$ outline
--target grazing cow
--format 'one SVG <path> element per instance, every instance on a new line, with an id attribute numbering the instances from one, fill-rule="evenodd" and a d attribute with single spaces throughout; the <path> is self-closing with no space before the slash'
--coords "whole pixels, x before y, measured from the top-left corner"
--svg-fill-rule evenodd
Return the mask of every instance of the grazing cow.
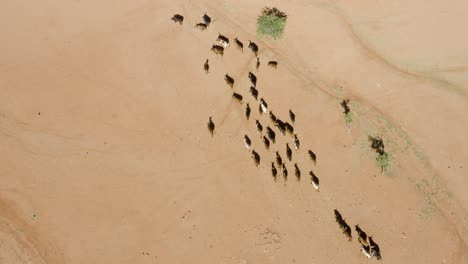
<path id="1" fill-rule="evenodd" d="M 314 188 L 314 189 L 318 191 L 319 189 L 319 180 L 317 176 L 315 175 L 313 171 L 310 171 L 309 173 L 311 177 L 311 181 Z"/>
<path id="2" fill-rule="evenodd" d="M 361 243 L 361 247 L 360 251 L 364 253 L 363 254 L 368 258 L 371 258 L 371 254 L 370 247 L 365 245 L 362 245 Z"/>
<path id="3" fill-rule="evenodd" d="M 252 150 L 252 157 L 254 161 L 256 166 L 258 167 L 260 163 L 260 155 L 254 150 Z"/>
<path id="4" fill-rule="evenodd" d="M 373 241 L 372 236 L 369 236 L 370 250 L 371 255 L 375 257 L 379 260 L 381 259 L 380 249 L 378 245 L 378 244 Z"/>
<path id="5" fill-rule="evenodd" d="M 275 124 L 275 125 L 280 131 L 284 136 L 286 132 L 286 128 L 285 123 L 278 118 L 277 117 Z"/>
<path id="6" fill-rule="evenodd" d="M 270 147 L 270 142 L 267 137 L 263 136 L 263 142 L 265 146 L 265 147 L 268 151 Z"/>
<path id="7" fill-rule="evenodd" d="M 348 239 L 350 242 L 352 239 L 351 233 L 351 229 L 350 227 L 346 222 L 344 219 L 339 223 L 341 229 Z"/>
<path id="8" fill-rule="evenodd" d="M 343 218 L 339 211 L 336 209 L 334 209 L 335 219 L 336 222 L 339 223 L 343 221 Z"/>
<path id="9" fill-rule="evenodd" d="M 224 47 L 219 45 L 212 45 L 211 51 L 212 50 L 216 55 L 220 55 L 223 56 L 224 52 Z"/>
<path id="10" fill-rule="evenodd" d="M 287 122 L 285 122 L 285 127 L 287 132 L 291 135 L 293 135 L 294 131 L 294 127 L 290 124 Z"/>
<path id="11" fill-rule="evenodd" d="M 268 125 L 267 127 L 267 134 L 270 140 L 274 143 L 275 143 L 276 134 L 275 133 Z"/>
<path id="12" fill-rule="evenodd" d="M 380 136 L 375 137 L 369 136 L 368 135 L 368 140 L 371 141 L 371 148 L 375 150 L 378 154 L 382 155 L 385 153 L 384 149 L 384 145 L 383 141 Z"/>
<path id="13" fill-rule="evenodd" d="M 252 42 L 249 39 L 249 43 L 248 48 L 250 48 L 255 55 L 256 56 L 258 57 L 258 51 L 259 49 L 256 43 Z"/>
<path id="14" fill-rule="evenodd" d="M 248 102 L 246 105 L 245 115 L 247 120 L 249 120 L 251 112 L 251 109 Z"/>
<path id="15" fill-rule="evenodd" d="M 237 47 L 237 48 L 243 52 L 243 43 L 240 41 L 239 41 L 237 37 L 234 39 L 234 40 Z"/>
<path id="16" fill-rule="evenodd" d="M 256 65 L 256 66 L 257 72 L 260 66 L 260 60 L 257 56 Z"/>
<path id="17" fill-rule="evenodd" d="M 288 171 L 285 165 L 285 163 L 282 164 L 282 169 L 283 177 L 285 182 L 287 181 L 288 173 Z"/>
<path id="18" fill-rule="evenodd" d="M 315 165 L 316 163 L 316 155 L 313 151 L 309 150 L 308 153 L 310 158 L 314 163 Z"/>
<path id="19" fill-rule="evenodd" d="M 291 111 L 293 110 L 289 110 L 289 115 L 291 120 L 294 125 L 295 122 L 295 114 Z"/>
<path id="20" fill-rule="evenodd" d="M 229 44 L 229 40 L 228 38 L 224 36 L 219 33 L 219 34 L 216 41 L 218 42 L 226 48 Z"/>
<path id="21" fill-rule="evenodd" d="M 290 162 L 292 159 L 292 152 L 291 148 L 290 148 L 288 143 L 286 143 L 286 151 L 287 157 L 289 160 Z"/>
<path id="22" fill-rule="evenodd" d="M 282 159 L 278 151 L 276 151 L 276 161 L 278 166 L 281 166 L 283 164 Z"/>
<path id="23" fill-rule="evenodd" d="M 298 151 L 300 147 L 300 143 L 298 138 L 296 133 L 295 135 L 294 133 L 294 140 L 295 150 Z"/>
<path id="24" fill-rule="evenodd" d="M 347 114 L 350 112 L 350 109 L 348 105 L 349 101 L 349 99 L 343 99 L 341 103 L 342 108 L 343 106 L 344 112 L 342 113 Z"/>
<path id="25" fill-rule="evenodd" d="M 258 91 L 255 87 L 251 86 L 250 88 L 250 92 L 256 101 L 257 99 L 258 101 Z"/>
<path id="26" fill-rule="evenodd" d="M 207 58 L 204 64 L 204 69 L 205 73 L 209 73 L 209 61 Z"/>
<path id="27" fill-rule="evenodd" d="M 269 116 L 271 121 L 275 124 L 276 124 L 276 120 L 277 120 L 276 116 L 274 115 L 272 111 L 269 111 Z"/>
<path id="28" fill-rule="evenodd" d="M 359 242 L 364 246 L 368 246 L 367 239 L 367 234 L 357 225 L 355 225 L 355 229 L 358 235 L 358 242 Z"/>
<path id="29" fill-rule="evenodd" d="M 203 23 L 196 23 L 194 27 L 197 28 L 202 31 L 207 30 L 205 29 L 209 26 L 207 24 Z"/>
<path id="30" fill-rule="evenodd" d="M 267 112 L 267 110 L 268 106 L 266 102 L 262 97 L 260 100 L 260 104 L 262 111 L 262 112 L 266 114 Z"/>
<path id="31" fill-rule="evenodd" d="M 274 162 L 271 162 L 271 169 L 272 177 L 273 177 L 275 182 L 276 182 L 277 176 L 277 170 L 274 164 Z"/>
<path id="32" fill-rule="evenodd" d="M 244 142 L 247 149 L 250 150 L 251 144 L 252 143 L 250 138 L 246 135 L 244 137 Z"/>
<path id="33" fill-rule="evenodd" d="M 233 94 L 233 98 L 237 100 L 238 102 L 242 102 L 243 98 L 242 95 L 239 94 L 234 92 Z"/>
<path id="34" fill-rule="evenodd" d="M 259 133 L 261 134 L 263 130 L 263 126 L 261 124 L 257 119 L 256 121 L 256 126 Z"/>
<path id="35" fill-rule="evenodd" d="M 257 77 L 251 72 L 248 73 L 248 78 L 249 78 L 253 86 L 256 87 L 257 79 Z"/>
<path id="36" fill-rule="evenodd" d="M 212 21 L 210 16 L 208 16 L 205 12 L 204 15 L 203 14 L 202 18 L 205 24 L 210 25 L 211 21 Z"/>
<path id="37" fill-rule="evenodd" d="M 210 132 L 211 136 L 213 136 L 215 128 L 215 125 L 212 120 L 212 117 L 209 117 L 209 121 L 207 125 L 208 129 Z"/>
<path id="38" fill-rule="evenodd" d="M 174 14 L 172 18 L 170 19 L 176 23 L 179 23 L 181 26 L 183 23 L 184 17 L 182 15 L 178 14 Z"/>
<path id="39" fill-rule="evenodd" d="M 299 168 L 297 164 L 297 163 L 294 164 L 295 170 L 295 175 L 298 181 L 300 181 L 301 173 Z"/>
<path id="40" fill-rule="evenodd" d="M 272 67 L 276 69 L 278 64 L 278 62 L 276 61 L 269 61 L 268 64 L 268 66 Z"/>
<path id="41" fill-rule="evenodd" d="M 224 79 L 228 85 L 229 85 L 232 89 L 235 81 L 234 80 L 234 79 L 227 74 L 225 74 L 225 78 Z"/>

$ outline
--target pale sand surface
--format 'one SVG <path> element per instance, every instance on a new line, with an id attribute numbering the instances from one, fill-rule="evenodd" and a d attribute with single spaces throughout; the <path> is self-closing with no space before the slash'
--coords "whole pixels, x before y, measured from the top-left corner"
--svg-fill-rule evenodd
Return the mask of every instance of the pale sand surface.
<path id="1" fill-rule="evenodd" d="M 383 263 L 468 263 L 468 34 L 468 3 L 464 1 L 307 1 L 303 0 L 285 1 L 88 1 L 27 1 L 19 0 L 0 4 L 0 210 L 0 263 L 370 263 L 360 251 L 353 225 L 358 224 L 379 243 Z M 301 141 L 301 150 L 293 153 L 293 162 L 286 162 L 290 174 L 286 184 L 281 176 L 275 184 L 269 172 L 276 149 L 285 157 L 285 143 L 293 141 L 277 132 L 278 140 L 269 151 L 264 148 L 253 122 L 257 118 L 266 126 L 270 120 L 258 114 L 258 105 L 250 95 L 247 74 L 250 70 L 257 74 L 260 94 L 278 117 L 286 121 L 290 107 L 297 113 L 295 128 Z M 256 17 L 262 7 L 276 5 L 289 15 L 285 34 L 280 41 L 259 40 L 255 37 Z M 381 134 L 392 159 L 391 168 L 382 176 L 366 136 Z M 209 49 L 219 32 L 244 42 L 244 53 L 228 46 L 224 57 L 216 57 Z M 353 228 L 353 240 L 349 243 L 335 222 L 333 212 L 336 207 Z M 350 98 L 354 121 L 348 133 L 339 103 L 342 98 Z M 262 159 L 257 169 L 243 143 L 243 135 L 248 134 Z M 234 90 L 244 96 L 243 106 L 231 99 L 232 92 L 222 79 L 226 72 L 236 79 Z M 259 43 L 262 66 L 255 72 L 253 54 L 246 47 L 249 39 Z M 192 27 L 206 11 L 215 20 L 205 33 Z M 312 188 L 308 174 L 312 168 L 320 179 L 320 193 Z M 175 24 L 169 19 L 175 12 L 186 16 L 183 26 Z M 212 116 L 217 127 L 213 139 L 207 130 L 208 116 Z M 307 149 L 313 149 L 318 158 L 316 167 L 307 159 Z M 248 122 L 243 115 L 246 101 L 252 106 L 252 117 Z M 302 169 L 302 181 L 295 181 L 293 163 Z M 277 71 L 266 66 L 267 59 L 278 59 Z M 210 59 L 211 72 L 205 75 L 202 66 L 206 58 Z"/>

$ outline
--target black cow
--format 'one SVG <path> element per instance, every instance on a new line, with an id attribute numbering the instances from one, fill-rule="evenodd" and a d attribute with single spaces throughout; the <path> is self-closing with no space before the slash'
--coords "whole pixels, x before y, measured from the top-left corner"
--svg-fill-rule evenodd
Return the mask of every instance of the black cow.
<path id="1" fill-rule="evenodd" d="M 210 16 L 208 16 L 205 12 L 203 16 L 202 17 L 202 18 L 205 24 L 210 25 L 210 24 L 212 20 Z"/>
<path id="2" fill-rule="evenodd" d="M 234 39 L 234 40 L 237 47 L 237 48 L 243 52 L 243 43 L 240 41 L 239 41 L 237 37 Z"/>
<path id="3" fill-rule="evenodd" d="M 301 172 L 297 164 L 297 163 L 294 164 L 295 170 L 295 175 L 298 181 L 300 181 L 301 176 Z"/>
<path id="4" fill-rule="evenodd" d="M 278 166 L 281 166 L 283 164 L 282 159 L 278 151 L 276 151 L 276 161 Z"/>
<path id="5" fill-rule="evenodd" d="M 276 120 L 277 120 L 276 116 L 274 115 L 272 111 L 269 111 L 269 116 L 271 121 L 275 124 L 276 124 Z"/>
<path id="6" fill-rule="evenodd" d="M 251 143 L 252 143 L 250 138 L 246 135 L 244 137 L 244 142 L 247 149 L 250 149 L 251 145 Z"/>
<path id="7" fill-rule="evenodd" d="M 276 182 L 277 176 L 277 170 L 274 164 L 274 162 L 271 162 L 271 169 L 272 177 L 273 177 L 275 182 Z"/>
<path id="8" fill-rule="evenodd" d="M 257 99 L 258 101 L 258 91 L 255 87 L 251 86 L 250 88 L 250 92 L 256 101 Z"/>
<path id="9" fill-rule="evenodd" d="M 340 223 L 343 219 L 342 215 L 340 213 L 337 209 L 334 209 L 335 219 L 337 223 Z"/>
<path id="10" fill-rule="evenodd" d="M 263 142 L 265 146 L 265 147 L 268 151 L 270 147 L 270 142 L 267 137 L 263 136 Z"/>
<path id="11" fill-rule="evenodd" d="M 380 249 L 377 243 L 374 242 L 372 236 L 369 236 L 370 250 L 371 255 L 375 257 L 379 260 L 381 259 L 381 256 Z"/>
<path id="12" fill-rule="evenodd" d="M 233 78 L 227 74 L 225 74 L 225 78 L 224 79 L 228 85 L 232 88 L 233 88 L 234 82 L 235 82 Z"/>
<path id="13" fill-rule="evenodd" d="M 229 43 L 229 39 L 225 36 L 219 33 L 218 38 L 217 36 L 217 41 L 221 42 L 221 43 L 225 42 L 227 46 Z"/>
<path id="14" fill-rule="evenodd" d="M 347 114 L 350 112 L 350 109 L 348 105 L 349 101 L 349 99 L 343 99 L 341 103 L 340 103 L 344 110 L 345 111 L 342 113 Z"/>
<path id="15" fill-rule="evenodd" d="M 207 73 L 209 73 L 209 61 L 207 58 L 204 64 L 204 71 Z"/>
<path id="16" fill-rule="evenodd" d="M 250 48 L 255 55 L 256 56 L 258 56 L 258 51 L 259 49 L 256 43 L 252 42 L 249 39 L 249 43 L 248 48 Z"/>
<path id="17" fill-rule="evenodd" d="M 242 95 L 239 94 L 234 92 L 233 94 L 233 98 L 237 100 L 238 102 L 242 102 L 243 98 Z"/>
<path id="18" fill-rule="evenodd" d="M 256 66 L 257 72 L 260 66 L 260 60 L 257 56 L 256 65 Z"/>
<path id="19" fill-rule="evenodd" d="M 365 245 L 361 244 L 361 248 L 360 251 L 364 253 L 363 254 L 368 258 L 371 258 L 371 251 L 369 246 L 367 245 Z"/>
<path id="20" fill-rule="evenodd" d="M 289 110 L 289 115 L 291 120 L 294 125 L 295 122 L 295 114 L 291 111 L 293 110 Z"/>
<path id="21" fill-rule="evenodd" d="M 260 163 L 260 155 L 254 150 L 252 150 L 252 157 L 254 161 L 256 166 L 258 167 Z"/>
<path id="22" fill-rule="evenodd" d="M 213 136 L 214 135 L 215 125 L 212 120 L 212 117 L 209 117 L 209 121 L 207 125 L 208 129 L 210 132 L 211 136 Z"/>
<path id="23" fill-rule="evenodd" d="M 300 147 L 300 143 L 298 138 L 296 133 L 295 135 L 294 133 L 294 140 L 295 150 L 298 151 Z"/>
<path id="24" fill-rule="evenodd" d="M 216 55 L 220 55 L 223 56 L 224 52 L 224 47 L 219 45 L 212 45 L 211 51 L 212 50 Z"/>
<path id="25" fill-rule="evenodd" d="M 286 143 L 286 153 L 287 157 L 289 160 L 290 162 L 292 159 L 292 152 L 291 148 L 290 148 L 288 143 Z"/>
<path id="26" fill-rule="evenodd" d="M 314 189 L 318 191 L 319 189 L 319 180 L 317 176 L 315 175 L 313 171 L 310 171 L 309 173 L 311 177 L 311 182 L 314 188 Z"/>
<path id="27" fill-rule="evenodd" d="M 207 24 L 203 23 L 196 23 L 194 27 L 200 29 L 202 31 L 207 30 L 205 29 L 209 26 Z"/>
<path id="28" fill-rule="evenodd" d="M 274 68 L 277 68 L 278 62 L 276 61 L 269 61 L 268 64 L 268 66 L 270 66 Z"/>
<path id="29" fill-rule="evenodd" d="M 378 136 L 376 137 L 368 136 L 368 140 L 371 141 L 371 148 L 375 150 L 378 154 L 382 155 L 385 153 L 384 148 L 384 144 L 382 138 Z"/>
<path id="30" fill-rule="evenodd" d="M 316 156 L 316 155 L 313 151 L 309 150 L 308 153 L 310 158 L 314 163 L 315 165 L 316 163 L 316 159 L 317 161 Z"/>
<path id="31" fill-rule="evenodd" d="M 266 114 L 267 113 L 268 105 L 264 99 L 262 97 L 260 100 L 260 105 L 262 112 Z"/>
<path id="32" fill-rule="evenodd" d="M 285 165 L 285 163 L 282 164 L 282 169 L 283 177 L 285 182 L 287 181 L 288 173 L 288 171 Z"/>
<path id="33" fill-rule="evenodd" d="M 245 115 L 247 120 L 249 120 L 251 112 L 251 109 L 248 102 L 246 105 Z"/>
<path id="34" fill-rule="evenodd" d="M 276 126 L 280 131 L 284 136 L 286 132 L 286 128 L 285 123 L 278 118 L 277 117 L 275 124 Z"/>
<path id="35" fill-rule="evenodd" d="M 293 135 L 294 131 L 294 127 L 290 124 L 287 122 L 285 122 L 286 131 L 291 135 Z"/>
<path id="36" fill-rule="evenodd" d="M 355 225 L 355 229 L 358 235 L 358 240 L 361 244 L 361 245 L 365 246 L 363 245 L 368 245 L 367 240 L 367 234 L 357 225 Z"/>
<path id="37" fill-rule="evenodd" d="M 248 73 L 248 78 L 249 78 L 253 86 L 256 87 L 257 79 L 257 77 L 251 72 Z"/>
<path id="38" fill-rule="evenodd" d="M 275 143 L 276 134 L 275 133 L 268 125 L 267 127 L 267 134 L 270 140 L 274 143 Z"/>
<path id="39" fill-rule="evenodd" d="M 170 19 L 176 23 L 179 23 L 181 26 L 183 23 L 184 17 L 182 15 L 178 14 L 174 14 L 172 18 Z"/>
<path id="40" fill-rule="evenodd" d="M 263 129 L 263 127 L 259 121 L 260 120 L 256 120 L 256 126 L 259 133 L 262 133 Z"/>

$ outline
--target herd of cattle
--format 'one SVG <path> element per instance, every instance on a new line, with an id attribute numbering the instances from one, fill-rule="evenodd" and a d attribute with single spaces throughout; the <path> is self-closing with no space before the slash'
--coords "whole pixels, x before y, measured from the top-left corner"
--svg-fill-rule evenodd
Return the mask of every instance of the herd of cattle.
<path id="1" fill-rule="evenodd" d="M 289 113 L 289 119 L 291 123 L 282 120 L 273 113 L 265 99 L 259 96 L 259 91 L 257 87 L 257 76 L 249 70 L 248 77 L 251 84 L 249 91 L 254 102 L 258 102 L 258 106 L 259 116 L 265 115 L 269 116 L 270 124 L 262 124 L 259 119 L 255 119 L 255 125 L 265 149 L 269 151 L 276 142 L 276 131 L 272 128 L 276 128 L 283 136 L 290 135 L 296 152 L 300 150 L 300 142 L 296 132 L 293 126 L 296 120 L 296 115 L 290 108 Z M 368 258 L 374 257 L 381 260 L 380 250 L 377 244 L 357 225 L 355 227 L 361 247 L 361 251 Z M 271 161 L 271 175 L 276 183 L 279 169 L 281 171 L 285 185 L 288 178 L 288 170 L 286 164 L 281 155 L 279 150 L 276 149 L 274 161 Z M 220 33 L 211 48 L 214 54 L 223 56 L 225 51 L 229 46 L 230 42 L 229 38 Z M 251 154 L 254 164 L 258 167 L 262 160 L 260 155 L 253 147 L 252 139 L 249 135 L 245 134 L 243 138 L 244 144 Z M 335 219 L 341 229 L 350 241 L 352 240 L 351 229 L 342 216 L 335 208 Z M 251 113 L 250 100 L 246 99 L 243 95 L 237 92 L 232 92 L 232 98 L 241 103 L 246 102 L 245 113 L 245 118 L 250 121 Z M 209 27 L 212 21 L 211 17 L 205 13 L 202 17 L 203 22 L 196 23 L 194 27 L 204 31 Z M 258 70 L 260 66 L 260 60 L 258 56 L 259 48 L 257 44 L 249 40 L 248 47 L 255 56 L 256 60 L 255 68 Z M 311 169 L 309 173 L 313 188 L 319 192 L 319 179 Z M 287 158 L 291 164 L 293 161 L 293 151 L 287 142 L 284 149 Z M 214 136 L 216 125 L 210 115 L 207 127 L 212 137 Z M 226 72 L 224 79 L 227 85 L 233 89 L 235 84 L 235 79 Z M 294 163 L 294 174 L 297 181 L 301 181 L 301 171 L 297 163 Z M 318 158 L 312 150 L 308 150 L 307 156 L 315 166 Z M 183 16 L 179 14 L 175 14 L 172 18 L 173 21 L 182 25 L 184 20 Z M 238 50 L 243 52 L 243 43 L 236 37 L 234 42 Z M 206 59 L 203 65 L 204 72 L 208 74 L 210 71 L 209 59 Z M 278 67 L 278 62 L 270 60 L 267 65 L 275 69 Z M 346 112 L 349 112 L 348 101 L 343 99 L 342 105 Z"/>

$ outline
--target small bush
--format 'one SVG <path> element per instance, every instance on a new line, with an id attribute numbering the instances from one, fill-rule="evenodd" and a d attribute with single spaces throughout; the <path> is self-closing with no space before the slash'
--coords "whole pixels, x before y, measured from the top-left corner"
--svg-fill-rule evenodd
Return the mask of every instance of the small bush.
<path id="1" fill-rule="evenodd" d="M 378 155 L 376 159 L 377 162 L 381 168 L 381 172 L 384 173 L 389 166 L 390 165 L 390 161 L 388 153 L 384 152 L 383 153 Z"/>
<path id="2" fill-rule="evenodd" d="M 287 15 L 279 10 L 275 7 L 271 8 L 267 7 L 262 10 L 262 14 L 258 17 L 257 22 L 257 35 L 261 37 L 269 36 L 273 38 L 273 39 L 277 39 L 281 37 L 284 31 L 285 26 L 287 18 Z"/>
<path id="3" fill-rule="evenodd" d="M 345 119 L 347 127 L 348 126 L 352 123 L 353 119 L 351 112 L 349 112 L 345 114 Z"/>

